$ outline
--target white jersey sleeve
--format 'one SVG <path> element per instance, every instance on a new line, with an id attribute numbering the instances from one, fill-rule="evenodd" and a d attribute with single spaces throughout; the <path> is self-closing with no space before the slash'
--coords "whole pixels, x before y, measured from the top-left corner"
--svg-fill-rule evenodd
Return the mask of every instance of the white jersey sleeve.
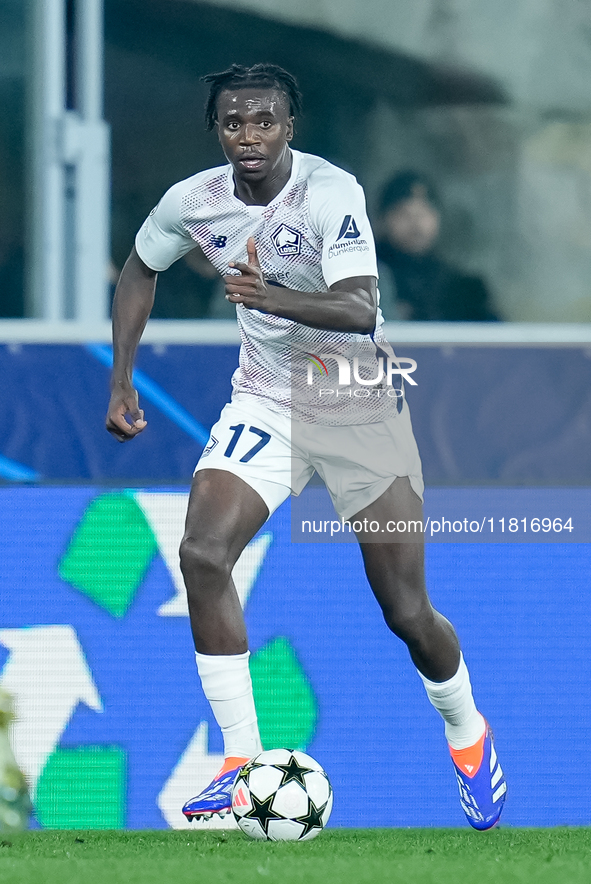
<path id="1" fill-rule="evenodd" d="M 183 227 L 180 216 L 181 199 L 186 189 L 186 182 L 181 182 L 171 187 L 164 195 L 158 204 L 149 214 L 136 236 L 135 243 L 136 251 L 143 262 L 154 271 L 164 271 L 173 263 L 196 247 L 197 243 Z"/>
<path id="2" fill-rule="evenodd" d="M 310 214 L 312 222 L 321 236 L 323 245 L 321 262 L 323 276 L 328 288 L 339 280 L 359 276 L 378 276 L 374 239 L 366 209 L 364 192 L 353 176 L 332 166 L 313 173 L 310 182 Z"/>

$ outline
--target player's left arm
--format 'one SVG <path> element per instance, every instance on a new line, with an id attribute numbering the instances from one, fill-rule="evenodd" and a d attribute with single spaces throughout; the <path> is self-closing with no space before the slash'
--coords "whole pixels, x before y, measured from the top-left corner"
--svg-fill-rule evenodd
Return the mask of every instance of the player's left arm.
<path id="1" fill-rule="evenodd" d="M 377 304 L 377 279 L 372 276 L 358 276 L 346 278 L 333 283 L 325 292 L 303 292 L 270 284 L 265 281 L 258 260 L 254 238 L 250 237 L 247 244 L 248 264 L 237 262 L 229 265 L 240 272 L 241 276 L 229 275 L 224 277 L 227 299 L 233 303 L 298 322 L 316 328 L 337 331 L 371 334 L 375 329 Z"/>

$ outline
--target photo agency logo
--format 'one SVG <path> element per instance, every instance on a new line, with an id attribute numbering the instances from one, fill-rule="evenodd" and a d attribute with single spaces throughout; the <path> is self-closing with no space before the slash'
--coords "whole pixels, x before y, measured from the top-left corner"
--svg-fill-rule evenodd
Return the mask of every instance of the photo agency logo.
<path id="1" fill-rule="evenodd" d="M 304 355 L 307 361 L 306 382 L 309 387 L 315 387 L 319 401 L 344 396 L 360 399 L 385 396 L 401 400 L 404 396 L 403 380 L 416 387 L 417 383 L 410 375 L 418 368 L 416 361 L 407 357 L 398 357 L 383 350 L 383 355 L 371 354 L 356 355 L 348 357 L 341 354 L 325 353 L 318 355 L 307 352 Z M 336 364 L 337 374 L 330 372 L 326 363 L 332 359 Z"/>
<path id="2" fill-rule="evenodd" d="M 389 343 L 363 340 L 344 343 L 328 352 L 329 346 L 315 352 L 293 347 L 291 371 L 291 408 L 293 420 L 330 426 L 349 426 L 374 423 L 387 420 L 402 412 L 405 398 L 404 380 L 416 387 L 417 381 L 411 376 L 418 366 L 414 359 L 397 357 Z"/>

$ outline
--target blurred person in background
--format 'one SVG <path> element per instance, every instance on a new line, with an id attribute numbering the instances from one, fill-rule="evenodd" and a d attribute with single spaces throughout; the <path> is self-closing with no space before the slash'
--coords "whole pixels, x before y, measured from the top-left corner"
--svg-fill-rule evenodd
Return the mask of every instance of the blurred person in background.
<path id="1" fill-rule="evenodd" d="M 222 318 L 236 320 L 235 307 L 225 299 L 225 289 L 222 277 L 206 257 L 200 247 L 196 247 L 161 275 L 152 315 L 153 318 L 172 319 Z"/>
<path id="2" fill-rule="evenodd" d="M 380 273 L 380 304 L 385 320 L 436 321 L 492 321 L 500 319 L 490 303 L 490 294 L 484 281 L 479 277 L 467 275 L 447 263 L 437 255 L 436 249 L 441 227 L 441 208 L 435 189 L 428 179 L 415 171 L 404 171 L 396 174 L 386 185 L 381 194 L 376 246 Z"/>
<path id="3" fill-rule="evenodd" d="M 157 294 L 151 314 L 152 318 L 181 320 L 188 319 L 236 319 L 235 306 L 225 299 L 225 287 L 221 276 L 198 246 L 160 275 Z M 120 270 L 112 264 L 110 270 L 110 278 L 113 297 Z"/>

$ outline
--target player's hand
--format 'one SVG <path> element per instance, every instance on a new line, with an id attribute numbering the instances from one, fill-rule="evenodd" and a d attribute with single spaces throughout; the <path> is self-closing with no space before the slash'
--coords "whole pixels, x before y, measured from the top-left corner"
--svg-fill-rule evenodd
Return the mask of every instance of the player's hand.
<path id="1" fill-rule="evenodd" d="M 233 303 L 242 304 L 249 309 L 256 309 L 267 313 L 272 312 L 272 302 L 273 296 L 272 287 L 268 286 L 263 276 L 258 259 L 254 237 L 250 237 L 247 242 L 248 263 L 232 262 L 228 265 L 240 271 L 241 276 L 228 275 L 224 277 L 227 300 Z"/>
<path id="2" fill-rule="evenodd" d="M 118 389 L 112 392 L 106 419 L 106 428 L 120 443 L 132 439 L 146 428 L 147 423 L 144 419 L 144 412 L 139 407 L 137 391 L 131 387 L 126 389 Z M 131 422 L 127 419 L 129 415 Z"/>

